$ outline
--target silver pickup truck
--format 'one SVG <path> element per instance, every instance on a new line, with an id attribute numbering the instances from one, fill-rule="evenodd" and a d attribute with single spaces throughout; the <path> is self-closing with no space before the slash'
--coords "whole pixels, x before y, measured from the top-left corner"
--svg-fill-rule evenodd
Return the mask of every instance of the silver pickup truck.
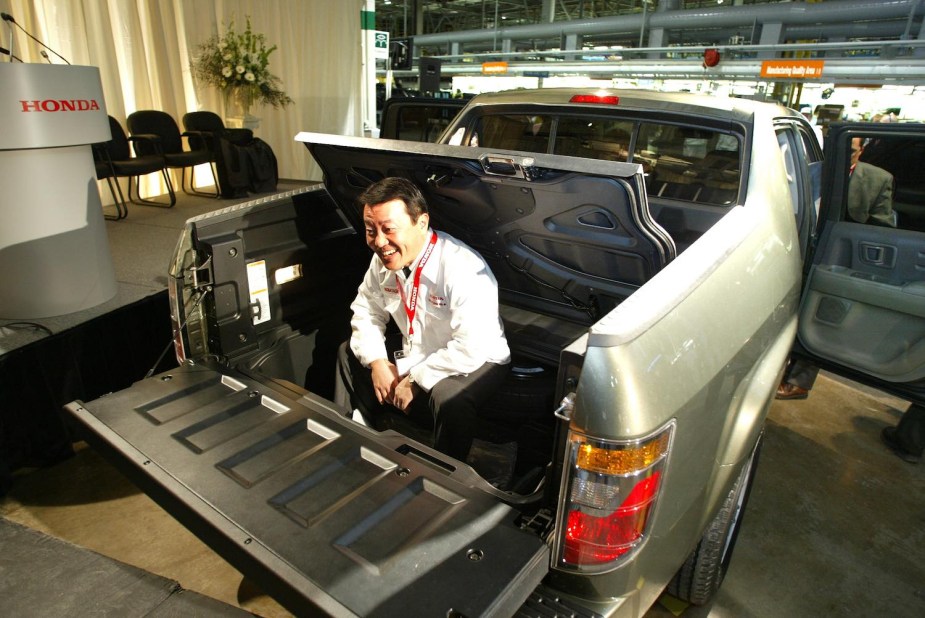
<path id="1" fill-rule="evenodd" d="M 381 616 L 642 615 L 664 591 L 695 603 L 709 602 L 726 572 L 757 461 L 765 417 L 786 361 L 792 353 L 919 401 L 925 366 L 925 247 L 921 169 L 925 131 L 921 125 L 843 125 L 830 128 L 826 163 L 811 128 L 797 112 L 775 105 L 732 99 L 626 91 L 542 91 L 480 95 L 467 105 L 436 144 L 303 133 L 297 136 L 324 171 L 324 182 L 189 219 L 169 272 L 178 367 L 93 402 L 71 402 L 66 410 L 86 428 L 88 439 L 189 528 L 296 615 Z M 477 444 L 466 463 L 431 449 L 429 429 L 411 426 L 399 413 L 384 433 L 368 429 L 332 402 L 336 348 L 349 335 L 349 307 L 370 257 L 356 198 L 369 183 L 396 174 L 417 182 L 429 202 L 432 223 L 483 254 L 499 282 L 503 324 L 515 357 L 508 382 L 480 415 Z M 870 138 L 870 150 L 892 161 L 899 228 L 846 221 L 850 144 L 855 136 Z M 886 145 L 905 143 L 898 159 Z"/>

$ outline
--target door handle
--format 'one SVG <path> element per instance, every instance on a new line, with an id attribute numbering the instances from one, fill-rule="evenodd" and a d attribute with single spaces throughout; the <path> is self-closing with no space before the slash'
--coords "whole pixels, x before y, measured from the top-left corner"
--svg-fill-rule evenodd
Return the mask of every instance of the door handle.
<path id="1" fill-rule="evenodd" d="M 530 180 L 535 176 L 534 170 L 535 160 L 531 157 L 516 157 L 501 155 L 486 154 L 481 156 L 480 160 L 483 170 L 488 174 Z"/>
<path id="2" fill-rule="evenodd" d="M 894 247 L 868 242 L 859 242 L 859 258 L 862 263 L 880 267 L 885 267 L 890 268 L 894 266 L 896 252 Z"/>
<path id="3" fill-rule="evenodd" d="M 879 265 L 883 263 L 883 257 L 884 251 L 882 247 L 866 246 L 864 249 L 864 260 L 872 264 Z"/>

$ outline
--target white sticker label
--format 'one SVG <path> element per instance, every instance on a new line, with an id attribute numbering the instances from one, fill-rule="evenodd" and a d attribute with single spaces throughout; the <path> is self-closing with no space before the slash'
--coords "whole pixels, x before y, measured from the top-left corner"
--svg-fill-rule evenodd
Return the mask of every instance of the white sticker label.
<path id="1" fill-rule="evenodd" d="M 266 264 L 264 260 L 261 260 L 247 264 L 247 272 L 250 300 L 250 305 L 252 313 L 253 324 L 257 325 L 270 320 L 270 310 Z"/>

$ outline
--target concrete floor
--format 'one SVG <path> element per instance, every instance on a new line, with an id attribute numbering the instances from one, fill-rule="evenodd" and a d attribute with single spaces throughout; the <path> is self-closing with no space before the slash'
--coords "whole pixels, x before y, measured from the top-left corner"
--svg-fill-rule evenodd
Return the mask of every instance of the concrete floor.
<path id="1" fill-rule="evenodd" d="M 903 463 L 880 443 L 880 429 L 896 423 L 907 403 L 822 373 L 808 400 L 773 403 L 754 487 L 728 576 L 712 606 L 668 609 L 658 604 L 646 614 L 650 618 L 682 615 L 686 618 L 841 616 L 925 617 L 925 465 Z M 178 582 L 181 586 L 268 618 L 291 614 L 243 579 L 242 575 L 181 526 L 86 445 L 78 444 L 76 456 L 51 468 L 18 470 L 12 491 L 0 501 L 0 516 Z M 164 271 L 180 227 L 188 217 L 229 205 L 225 202 L 182 196 L 176 208 L 168 210 L 131 206 L 128 220 L 107 223 L 120 290 L 125 295 L 145 295 L 165 286 Z"/>
<path id="2" fill-rule="evenodd" d="M 879 443 L 880 428 L 896 422 L 906 403 L 822 373 L 808 401 L 775 402 L 770 413 L 757 476 L 730 570 L 712 607 L 673 608 L 658 604 L 647 613 L 649 618 L 681 615 L 685 617 L 877 616 L 916 617 L 925 615 L 925 468 L 900 461 Z M 179 582 L 181 586 L 268 618 L 290 615 L 283 607 L 248 584 L 242 575 L 182 527 L 86 445 L 78 444 L 76 457 L 50 468 L 19 471 L 12 492 L 0 502 L 0 516 Z"/>

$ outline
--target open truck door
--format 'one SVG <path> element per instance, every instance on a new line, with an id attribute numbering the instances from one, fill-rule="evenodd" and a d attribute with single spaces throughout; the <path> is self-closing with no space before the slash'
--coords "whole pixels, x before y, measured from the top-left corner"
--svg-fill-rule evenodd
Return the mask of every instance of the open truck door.
<path id="1" fill-rule="evenodd" d="M 822 187 L 822 205 L 817 232 L 817 243 L 807 267 L 800 312 L 797 353 L 832 371 L 912 401 L 925 402 L 925 217 L 925 125 L 896 123 L 837 123 L 830 126 L 825 141 L 825 162 Z M 893 178 L 886 197 L 881 186 L 853 195 L 852 171 L 851 148 L 861 146 L 860 163 L 884 170 Z M 870 207 L 875 211 L 867 218 L 862 213 Z M 891 214 L 884 211 L 887 198 Z"/>

